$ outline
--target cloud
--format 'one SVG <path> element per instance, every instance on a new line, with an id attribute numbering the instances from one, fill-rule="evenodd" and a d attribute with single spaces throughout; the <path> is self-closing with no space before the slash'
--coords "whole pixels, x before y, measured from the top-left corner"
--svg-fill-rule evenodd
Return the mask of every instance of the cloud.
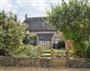
<path id="1" fill-rule="evenodd" d="M 15 12 L 18 16 L 19 19 L 24 20 L 24 15 L 27 14 L 29 15 L 27 16 L 46 16 L 46 9 L 50 9 L 51 5 L 55 5 L 60 1 L 58 0 L 0 0 L 1 4 L 0 3 L 1 10 L 10 11 Z"/>
<path id="2" fill-rule="evenodd" d="M 16 12 L 15 8 L 13 6 L 10 2 L 10 0 L 0 0 L 0 9 L 1 11 L 4 10 L 7 12 L 11 12 L 11 10 L 14 14 Z"/>
<path id="3" fill-rule="evenodd" d="M 17 2 L 18 5 L 19 5 L 19 7 L 23 7 L 25 11 L 27 11 L 27 7 L 29 11 L 33 13 L 37 13 L 37 15 L 45 15 L 46 9 L 50 9 L 50 5 L 55 5 L 57 2 L 59 2 L 59 0 L 51 0 L 49 1 L 49 0 L 17 0 L 16 2 Z M 40 14 L 38 14 L 39 12 Z M 24 7 L 25 7 L 25 8 Z M 33 8 L 33 9 L 32 8 Z M 25 9 L 26 9 L 26 10 Z M 31 10 L 32 9 L 32 10 Z"/>

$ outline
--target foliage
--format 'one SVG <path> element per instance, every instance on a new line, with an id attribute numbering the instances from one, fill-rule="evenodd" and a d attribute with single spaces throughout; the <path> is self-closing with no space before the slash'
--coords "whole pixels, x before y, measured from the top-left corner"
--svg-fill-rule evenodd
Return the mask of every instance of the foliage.
<path id="1" fill-rule="evenodd" d="M 26 45 L 27 46 L 23 46 L 26 48 L 22 49 L 23 50 L 14 56 L 14 57 L 18 57 L 31 58 L 40 58 L 41 54 L 42 51 L 43 53 L 44 49 L 44 48 L 39 45 L 38 46 Z"/>
<path id="2" fill-rule="evenodd" d="M 14 55 L 19 52 L 22 48 L 23 43 L 22 42 L 25 35 L 25 28 L 26 30 L 25 24 L 24 26 L 21 22 L 17 21 L 17 19 L 16 15 L 15 15 L 11 13 L 6 13 L 3 11 L 1 12 L 0 13 L 0 52 L 1 50 L 0 55 L 10 56 Z"/>
<path id="3" fill-rule="evenodd" d="M 86 58 L 90 58 L 90 42 L 85 51 L 85 56 Z"/>
<path id="4" fill-rule="evenodd" d="M 53 44 L 53 48 L 57 49 L 61 49 L 65 48 L 65 42 L 64 41 L 60 41 L 56 44 Z"/>
<path id="5" fill-rule="evenodd" d="M 30 33 L 26 34 L 23 40 L 23 42 L 26 46 L 26 44 L 36 45 L 37 43 L 37 37 L 34 33 L 28 32 Z"/>
<path id="6" fill-rule="evenodd" d="M 47 12 L 48 16 L 47 21 L 48 19 L 48 22 L 57 27 L 59 31 L 62 31 L 64 33 L 65 39 L 68 39 L 73 41 L 74 46 L 76 55 L 83 57 L 84 57 L 86 52 L 85 53 L 86 47 L 86 42 L 90 42 L 89 37 L 90 39 L 90 6 L 88 2 L 88 0 L 70 0 L 69 3 L 67 3 L 63 1 L 62 0 L 62 4 L 60 5 L 55 6 L 57 7 L 52 7 L 51 11 L 49 11 Z"/>

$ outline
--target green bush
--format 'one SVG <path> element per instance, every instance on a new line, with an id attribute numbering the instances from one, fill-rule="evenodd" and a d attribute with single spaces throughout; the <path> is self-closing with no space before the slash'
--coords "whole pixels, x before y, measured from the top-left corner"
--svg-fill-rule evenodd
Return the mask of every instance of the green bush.
<path id="1" fill-rule="evenodd" d="M 45 49 L 43 47 L 38 45 L 39 46 L 28 45 L 24 46 L 24 47 L 21 52 L 20 52 L 13 57 L 18 57 L 31 58 L 40 58 L 41 54 L 41 52 Z"/>
<path id="2" fill-rule="evenodd" d="M 8 14 L 3 11 L 1 12 L 0 13 L 0 55 L 8 56 L 12 56 L 16 54 L 20 51 L 21 51 L 23 43 L 22 42 L 25 35 L 25 29 L 26 29 L 25 25 L 20 22 L 16 20 L 16 15 L 12 14 L 13 13 L 8 13 Z"/>
<path id="3" fill-rule="evenodd" d="M 65 48 L 65 42 L 63 41 L 59 41 L 57 44 L 57 48 L 60 49 L 61 48 Z"/>
<path id="4" fill-rule="evenodd" d="M 89 45 L 85 51 L 85 56 L 86 58 L 90 58 L 90 43 Z"/>

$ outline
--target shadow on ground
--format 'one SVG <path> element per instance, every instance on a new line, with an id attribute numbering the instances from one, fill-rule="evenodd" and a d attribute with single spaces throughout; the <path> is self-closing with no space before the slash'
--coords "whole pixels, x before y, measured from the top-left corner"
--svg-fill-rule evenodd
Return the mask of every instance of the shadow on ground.
<path id="1" fill-rule="evenodd" d="M 90 69 L 88 68 L 67 68 L 65 67 L 66 68 L 61 67 L 63 68 L 46 68 L 34 67 L 0 67 L 0 71 L 90 71 Z"/>

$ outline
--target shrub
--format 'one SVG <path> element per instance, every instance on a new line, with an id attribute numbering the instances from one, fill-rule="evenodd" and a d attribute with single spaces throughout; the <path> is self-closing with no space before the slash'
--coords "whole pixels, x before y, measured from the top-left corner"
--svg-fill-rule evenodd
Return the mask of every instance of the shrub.
<path id="1" fill-rule="evenodd" d="M 18 57 L 31 58 L 40 58 L 41 54 L 42 50 L 43 52 L 43 47 L 39 45 L 37 46 L 29 45 L 28 45 L 24 46 L 24 47 L 21 52 L 20 52 L 13 57 Z"/>
<path id="2" fill-rule="evenodd" d="M 57 44 L 57 48 L 60 49 L 61 48 L 65 48 L 65 42 L 63 41 L 59 41 Z"/>
<path id="3" fill-rule="evenodd" d="M 65 42 L 64 41 L 60 41 L 56 44 L 53 44 L 53 48 L 54 48 L 58 49 L 65 48 Z"/>
<path id="4" fill-rule="evenodd" d="M 0 55 L 11 56 L 12 56 L 17 53 L 23 48 L 21 46 L 24 44 L 22 42 L 25 35 L 24 33 L 26 28 L 25 25 L 20 22 L 16 20 L 16 15 L 12 14 L 13 13 L 8 13 L 8 14 L 4 12 L 0 12 Z"/>
<path id="5" fill-rule="evenodd" d="M 90 58 L 90 43 L 89 45 L 85 51 L 85 56 L 86 58 Z"/>

